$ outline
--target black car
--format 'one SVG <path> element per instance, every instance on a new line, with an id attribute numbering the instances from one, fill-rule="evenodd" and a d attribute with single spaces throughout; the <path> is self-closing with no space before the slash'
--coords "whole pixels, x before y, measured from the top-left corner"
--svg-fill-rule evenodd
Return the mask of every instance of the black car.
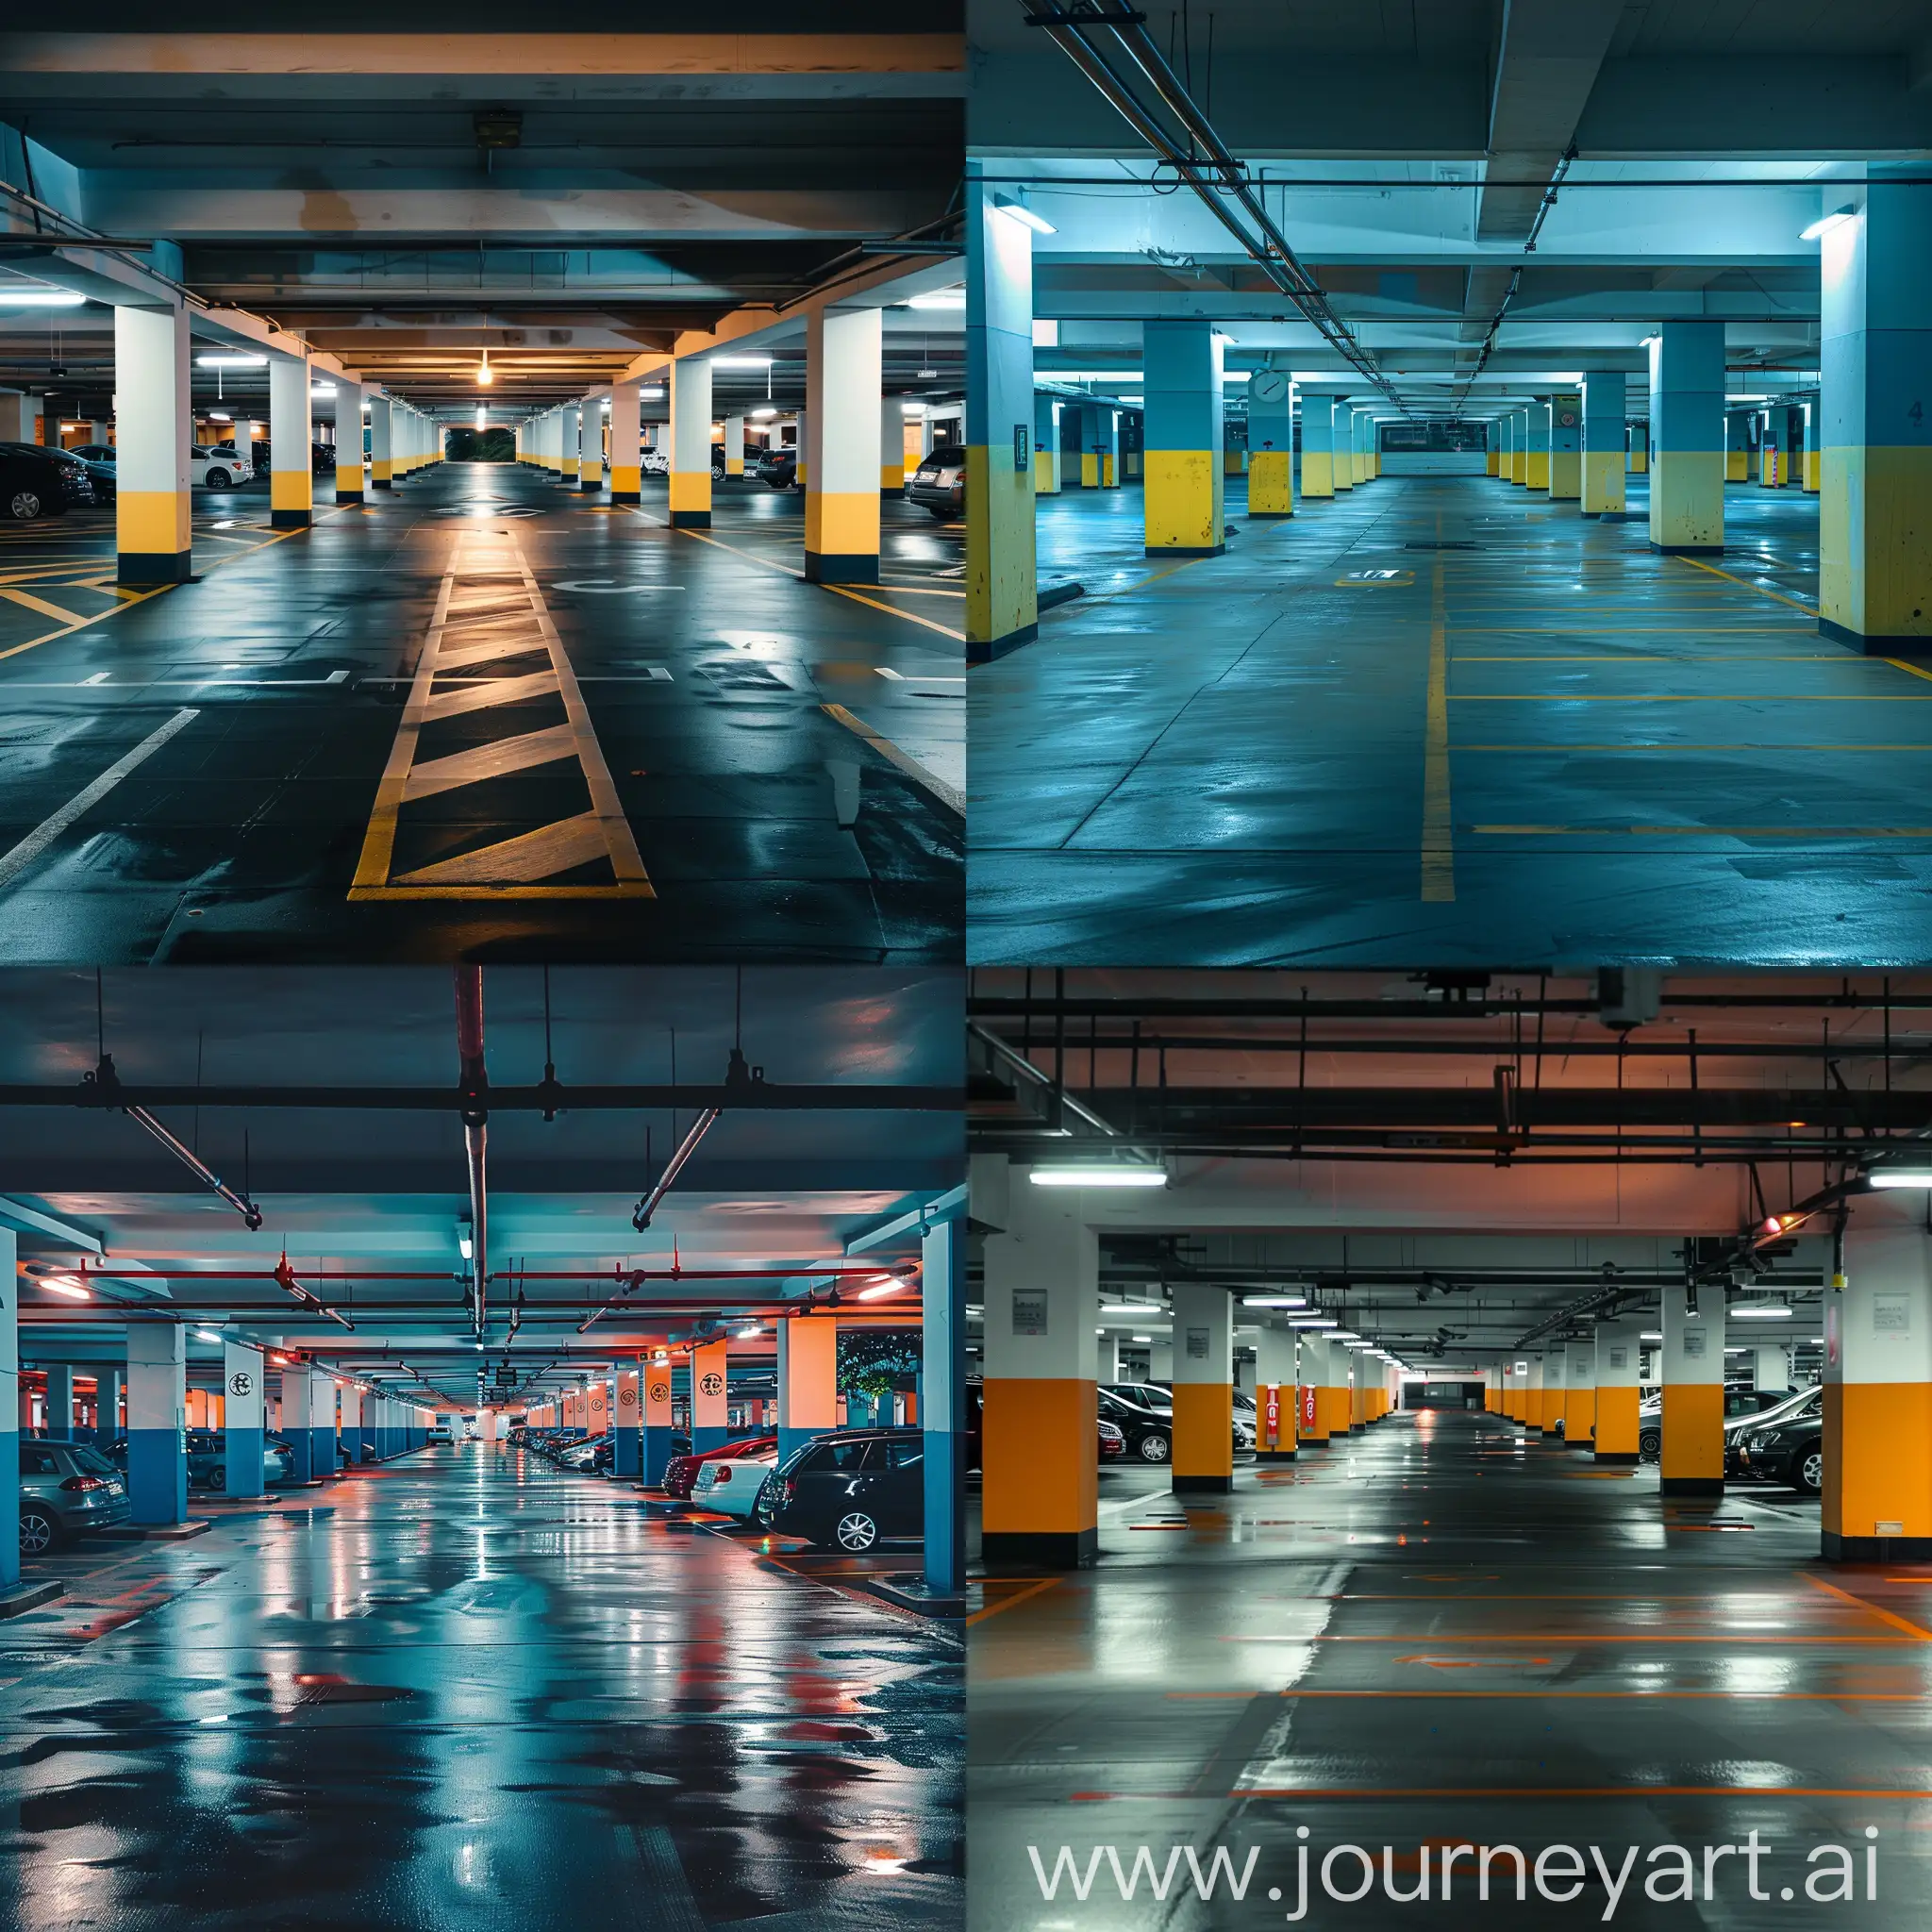
<path id="1" fill-rule="evenodd" d="M 753 473 L 758 480 L 776 491 L 791 488 L 796 480 L 796 449 L 784 446 L 774 446 L 762 450 L 756 458 Z"/>
<path id="2" fill-rule="evenodd" d="M 94 506 L 96 497 L 86 462 L 63 450 L 19 442 L 0 442 L 0 508 L 10 521 L 23 522 L 62 513 L 72 508 Z"/>
<path id="3" fill-rule="evenodd" d="M 1822 1491 L 1824 1470 L 1823 1437 L 1824 1419 L 1821 1407 L 1775 1420 L 1747 1436 L 1740 1451 L 1741 1473 L 1784 1485 L 1810 1496 Z"/>
<path id="4" fill-rule="evenodd" d="M 936 520 L 957 520 L 964 516 L 966 452 L 962 447 L 941 445 L 930 451 L 905 484 L 905 499 L 927 509 Z"/>
<path id="5" fill-rule="evenodd" d="M 924 1527 L 924 1438 L 917 1427 L 839 1431 L 820 1436 L 794 1452 L 767 1477 L 754 1512 L 758 1523 L 781 1534 L 803 1537 L 817 1546 L 858 1554 L 873 1550 L 883 1539 L 921 1537 Z"/>
<path id="6" fill-rule="evenodd" d="M 74 447 L 67 452 L 83 463 L 88 473 L 98 504 L 107 504 L 115 501 L 118 472 L 118 455 L 115 446 L 108 444 L 88 444 Z"/>
<path id="7" fill-rule="evenodd" d="M 1116 1425 L 1126 1439 L 1127 1457 L 1151 1464 L 1164 1464 L 1172 1461 L 1173 1408 L 1158 1409 L 1126 1400 L 1104 1389 L 1097 1391 L 1098 1417 Z"/>

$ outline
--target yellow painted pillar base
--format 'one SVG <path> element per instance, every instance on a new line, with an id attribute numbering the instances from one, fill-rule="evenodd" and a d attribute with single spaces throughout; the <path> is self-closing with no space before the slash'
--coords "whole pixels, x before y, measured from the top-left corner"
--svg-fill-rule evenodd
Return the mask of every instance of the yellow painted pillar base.
<path id="1" fill-rule="evenodd" d="M 1095 1383 L 1078 1379 L 989 1378 L 984 1382 L 982 1431 L 982 1544 L 985 1560 L 991 1564 L 1071 1568 L 1091 1562 L 1097 1551 L 1097 1395 Z"/>
<path id="2" fill-rule="evenodd" d="M 1294 510 L 1292 458 L 1289 451 L 1257 451 L 1250 458 L 1247 507 L 1249 515 L 1274 518 L 1291 516 Z"/>
<path id="3" fill-rule="evenodd" d="M 1172 1487 L 1176 1493 L 1193 1492 L 1224 1493 L 1232 1489 L 1233 1460 L 1233 1408 L 1231 1385 L 1174 1382 L 1172 1386 L 1174 1404 Z"/>
<path id="4" fill-rule="evenodd" d="M 1826 1383 L 1823 1400 L 1824 1487 L 1821 1495 L 1822 1553 L 1832 1560 L 1860 1562 L 1923 1561 L 1932 1557 L 1932 1383 Z"/>
<path id="5" fill-rule="evenodd" d="M 1594 1454 L 1597 1462 L 1637 1463 L 1640 1453 L 1640 1415 L 1641 1391 L 1635 1386 L 1600 1388 L 1596 1392 L 1596 1435 Z"/>
<path id="6" fill-rule="evenodd" d="M 1147 555 L 1215 556 L 1224 551 L 1223 475 L 1211 450 L 1175 451 L 1148 451 L 1144 496 L 1145 547 Z"/>
<path id="7" fill-rule="evenodd" d="M 1664 1496 L 1721 1496 L 1724 1487 L 1724 1392 L 1721 1384 L 1666 1384 L 1662 1390 L 1660 1491 Z"/>
<path id="8" fill-rule="evenodd" d="M 805 575 L 809 582 L 877 584 L 879 577 L 880 513 L 876 493 L 837 493 L 808 491 L 805 511 Z"/>

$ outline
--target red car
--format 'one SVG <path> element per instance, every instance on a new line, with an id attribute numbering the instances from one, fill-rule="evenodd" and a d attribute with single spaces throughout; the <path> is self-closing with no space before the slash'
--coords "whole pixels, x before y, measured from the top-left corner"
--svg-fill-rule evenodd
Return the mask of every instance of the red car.
<path id="1" fill-rule="evenodd" d="M 777 1437 L 770 1436 L 740 1440 L 705 1452 L 672 1457 L 667 1465 L 662 1486 L 667 1495 L 687 1500 L 691 1497 L 701 1463 L 712 1459 L 733 1459 L 777 1451 Z"/>

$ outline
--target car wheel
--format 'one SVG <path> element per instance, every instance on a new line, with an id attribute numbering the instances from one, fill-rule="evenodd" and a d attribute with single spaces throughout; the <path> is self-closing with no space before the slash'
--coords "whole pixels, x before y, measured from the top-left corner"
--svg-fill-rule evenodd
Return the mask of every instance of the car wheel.
<path id="1" fill-rule="evenodd" d="M 59 1525 L 49 1512 L 37 1507 L 30 1506 L 21 1508 L 19 1520 L 19 1551 L 22 1556 L 39 1556 L 50 1550 L 59 1540 Z"/>
<path id="2" fill-rule="evenodd" d="M 1823 1483 L 1823 1446 L 1812 1449 L 1794 1461 L 1794 1487 L 1807 1494 L 1821 1493 Z"/>
<path id="3" fill-rule="evenodd" d="M 879 1532 L 875 1520 L 866 1512 L 855 1510 L 841 1517 L 835 1529 L 835 1540 L 839 1547 L 853 1554 L 870 1551 L 878 1541 Z"/>
<path id="4" fill-rule="evenodd" d="M 29 521 L 39 518 L 44 511 L 43 500 L 31 489 L 23 489 L 15 491 L 10 496 L 8 506 L 9 513 L 15 521 Z"/>
<path id="5" fill-rule="evenodd" d="M 1660 1432 L 1645 1431 L 1640 1435 L 1640 1455 L 1643 1460 L 1657 1460 L 1660 1457 Z"/>
<path id="6" fill-rule="evenodd" d="M 1164 1464 L 1170 1460 L 1171 1449 L 1169 1439 L 1162 1433 L 1151 1432 L 1141 1438 L 1139 1447 L 1139 1454 L 1143 1461 L 1152 1464 Z"/>
<path id="7" fill-rule="evenodd" d="M 211 1491 L 222 1491 L 225 1490 L 225 1468 L 216 1468 L 210 1472 L 206 1485 Z"/>

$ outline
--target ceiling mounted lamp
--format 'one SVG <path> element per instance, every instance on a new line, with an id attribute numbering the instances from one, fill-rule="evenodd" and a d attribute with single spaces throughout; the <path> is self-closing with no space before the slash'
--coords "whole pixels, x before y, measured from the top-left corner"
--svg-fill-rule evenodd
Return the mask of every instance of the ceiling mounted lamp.
<path id="1" fill-rule="evenodd" d="M 44 1275 L 38 1279 L 37 1285 L 44 1291 L 74 1300 L 89 1300 L 92 1298 L 91 1291 L 71 1275 Z"/>
<path id="2" fill-rule="evenodd" d="M 1868 1186 L 1874 1189 L 1932 1189 L 1932 1167 L 1895 1166 L 1875 1168 L 1866 1173 L 1865 1179 Z"/>
<path id="3" fill-rule="evenodd" d="M 1816 240 L 1856 218 L 1857 208 L 1848 203 L 1822 216 L 1800 231 L 1800 239 L 1807 241 Z"/>
<path id="4" fill-rule="evenodd" d="M 479 385 L 487 387 L 493 385 L 496 376 L 490 364 L 487 347 L 483 350 L 481 362 L 476 374 L 476 380 Z"/>
<path id="5" fill-rule="evenodd" d="M 1031 1185 L 1045 1187 L 1113 1189 L 1160 1189 L 1169 1185 L 1165 1166 L 1140 1161 L 1114 1160 L 1089 1160 L 1033 1166 L 1027 1174 Z"/>

